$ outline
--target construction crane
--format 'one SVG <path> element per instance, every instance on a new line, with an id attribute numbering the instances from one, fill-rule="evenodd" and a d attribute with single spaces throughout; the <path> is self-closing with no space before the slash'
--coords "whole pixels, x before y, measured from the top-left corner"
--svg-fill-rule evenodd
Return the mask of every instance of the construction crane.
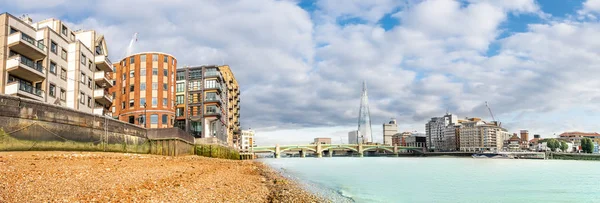
<path id="1" fill-rule="evenodd" d="M 500 122 L 496 120 L 494 116 L 490 107 L 489 106 L 487 101 L 485 101 L 485 104 L 491 116 L 493 121 L 496 122 L 499 127 L 500 127 Z"/>
<path id="2" fill-rule="evenodd" d="M 132 55 L 131 54 L 133 50 L 134 43 L 137 42 L 137 38 L 138 34 L 137 32 L 135 33 L 134 34 L 130 42 L 128 48 L 127 46 L 127 51 L 126 56 Z"/>

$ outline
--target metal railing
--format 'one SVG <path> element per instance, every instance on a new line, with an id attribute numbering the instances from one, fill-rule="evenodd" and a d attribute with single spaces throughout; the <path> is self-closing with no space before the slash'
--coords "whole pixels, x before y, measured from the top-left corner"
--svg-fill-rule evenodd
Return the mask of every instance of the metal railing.
<path id="1" fill-rule="evenodd" d="M 45 52 L 46 50 L 46 46 L 44 44 L 37 41 L 33 38 L 28 35 L 25 34 L 21 32 L 19 32 L 21 35 L 21 39 L 33 45 L 39 49 L 40 49 Z"/>
<path id="2" fill-rule="evenodd" d="M 36 70 L 42 73 L 44 73 L 44 69 L 46 69 L 41 65 L 36 63 L 32 60 L 26 57 L 19 55 L 18 54 L 15 58 L 17 61 L 18 59 L 20 63 Z"/>
<path id="3" fill-rule="evenodd" d="M 215 76 L 219 76 L 219 77 L 221 76 L 220 72 L 216 71 L 208 71 L 210 72 L 205 72 L 204 76 L 207 77 Z"/>
<path id="4" fill-rule="evenodd" d="M 9 85 L 13 83 L 17 84 L 18 88 L 18 90 L 23 91 L 28 93 L 33 94 L 39 97 L 43 97 L 44 91 L 38 88 L 33 87 L 33 86 L 25 82 L 21 81 L 14 81 L 12 82 L 8 82 L 10 83 L 6 85 Z"/>

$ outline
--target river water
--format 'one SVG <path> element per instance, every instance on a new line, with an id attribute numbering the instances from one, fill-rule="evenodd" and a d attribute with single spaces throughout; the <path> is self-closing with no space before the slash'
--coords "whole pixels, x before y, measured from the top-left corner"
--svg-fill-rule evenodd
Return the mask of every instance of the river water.
<path id="1" fill-rule="evenodd" d="M 338 158 L 297 158 L 263 159 L 261 161 L 282 172 L 287 176 L 297 180 L 309 190 L 337 202 L 600 202 L 600 162 L 590 161 L 546 160 L 449 158 L 431 158 L 366 157 L 362 158 L 340 157 Z"/>

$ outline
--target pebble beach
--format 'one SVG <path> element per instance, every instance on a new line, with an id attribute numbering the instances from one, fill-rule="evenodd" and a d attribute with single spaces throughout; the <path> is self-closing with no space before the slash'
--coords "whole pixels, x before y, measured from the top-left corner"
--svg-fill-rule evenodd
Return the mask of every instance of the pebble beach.
<path id="1" fill-rule="evenodd" d="M 304 190 L 295 183 L 259 162 L 217 159 L 194 156 L 170 157 L 153 155 L 85 152 L 0 152 L 0 202 L 324 202 L 326 201 Z"/>

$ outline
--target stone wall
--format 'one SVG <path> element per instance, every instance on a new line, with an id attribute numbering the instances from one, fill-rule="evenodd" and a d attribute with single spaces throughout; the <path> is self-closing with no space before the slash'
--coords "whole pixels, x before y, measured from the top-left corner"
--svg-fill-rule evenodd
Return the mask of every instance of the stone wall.
<path id="1" fill-rule="evenodd" d="M 158 148 L 157 143 L 147 137 L 148 131 L 141 127 L 103 116 L 84 113 L 72 109 L 7 95 L 0 95 L 0 151 L 58 150 L 75 151 L 97 151 L 139 153 L 153 153 L 152 147 Z M 169 137 L 170 134 L 161 134 L 159 130 L 152 136 L 166 141 L 162 142 L 175 143 L 170 145 L 161 145 L 161 155 L 174 155 L 193 154 L 193 144 L 186 140 L 194 139 L 189 134 L 186 139 L 185 135 L 179 134 Z"/>

